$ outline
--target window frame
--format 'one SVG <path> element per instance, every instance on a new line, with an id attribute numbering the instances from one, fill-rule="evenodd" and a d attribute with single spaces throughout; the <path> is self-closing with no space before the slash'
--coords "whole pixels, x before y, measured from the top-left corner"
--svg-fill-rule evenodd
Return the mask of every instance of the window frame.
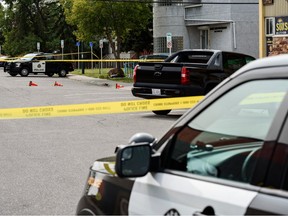
<path id="1" fill-rule="evenodd" d="M 266 18 L 265 19 L 265 35 L 266 37 L 270 37 L 275 35 L 275 17 L 268 17 Z M 272 30 L 272 31 L 269 30 L 273 29 Z"/>

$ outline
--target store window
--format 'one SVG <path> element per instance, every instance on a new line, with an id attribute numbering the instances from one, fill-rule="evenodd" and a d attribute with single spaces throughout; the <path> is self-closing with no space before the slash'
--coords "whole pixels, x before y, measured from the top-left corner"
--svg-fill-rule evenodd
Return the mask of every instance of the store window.
<path id="1" fill-rule="evenodd" d="M 204 49 L 209 49 L 209 47 L 208 40 L 209 42 L 208 35 L 208 30 L 201 30 L 200 33 L 200 41 L 201 41 L 200 45 L 201 47 L 199 48 Z"/>
<path id="2" fill-rule="evenodd" d="M 271 18 L 265 18 L 265 32 L 266 36 L 270 36 L 274 35 L 275 18 L 273 17 L 269 17 Z"/>
<path id="3" fill-rule="evenodd" d="M 178 5 L 176 6 L 183 5 L 183 0 L 161 0 L 163 1 L 159 1 L 158 6 L 171 6 Z"/>
<path id="4" fill-rule="evenodd" d="M 154 47 L 154 53 L 168 53 L 169 51 L 167 47 L 167 38 L 165 37 L 157 37 L 159 38 L 154 38 L 154 43 L 153 41 Z M 172 50 L 170 51 L 175 52 L 181 50 L 184 48 L 183 45 L 183 37 L 181 36 L 173 36 L 172 39 Z"/>
<path id="5" fill-rule="evenodd" d="M 207 26 L 200 26 L 202 27 L 198 27 L 198 28 L 200 32 L 200 48 L 203 49 L 209 49 L 209 27 Z"/>

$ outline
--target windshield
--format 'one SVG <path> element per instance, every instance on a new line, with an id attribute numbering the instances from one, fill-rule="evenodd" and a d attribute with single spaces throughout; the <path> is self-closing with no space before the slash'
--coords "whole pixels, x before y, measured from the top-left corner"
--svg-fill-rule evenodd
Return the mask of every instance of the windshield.
<path id="1" fill-rule="evenodd" d="M 186 51 L 184 52 L 176 53 L 165 60 L 166 62 L 177 63 L 184 62 L 188 63 L 203 64 L 207 64 L 210 59 L 214 53 L 213 52 L 205 51 L 207 52 L 195 51 Z"/>
<path id="2" fill-rule="evenodd" d="M 27 54 L 25 55 L 19 59 L 23 60 L 31 60 L 38 54 Z"/>
<path id="3" fill-rule="evenodd" d="M 189 124 L 189 127 L 199 130 L 203 130 L 214 133 L 223 134 L 231 136 L 239 136 L 257 139 L 264 140 L 267 134 L 278 108 L 286 94 L 287 89 L 287 85 L 286 81 L 276 80 L 274 81 L 256 81 L 245 84 L 240 87 L 233 90 L 220 99 L 206 110 Z M 250 126 L 253 125 L 258 131 L 253 130 Z"/>

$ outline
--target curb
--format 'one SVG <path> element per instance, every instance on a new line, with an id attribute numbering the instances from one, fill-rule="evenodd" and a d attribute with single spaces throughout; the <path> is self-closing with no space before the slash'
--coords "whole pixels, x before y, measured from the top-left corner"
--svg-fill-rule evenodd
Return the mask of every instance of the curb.
<path id="1" fill-rule="evenodd" d="M 116 88 L 117 85 L 119 84 L 123 86 L 122 90 L 123 89 L 127 89 L 131 90 L 131 89 L 133 85 L 132 83 L 117 82 L 117 81 L 102 79 L 98 78 L 88 77 L 83 75 L 67 74 L 67 78 L 74 80 L 82 81 L 85 82 L 99 86 L 102 86 Z"/>

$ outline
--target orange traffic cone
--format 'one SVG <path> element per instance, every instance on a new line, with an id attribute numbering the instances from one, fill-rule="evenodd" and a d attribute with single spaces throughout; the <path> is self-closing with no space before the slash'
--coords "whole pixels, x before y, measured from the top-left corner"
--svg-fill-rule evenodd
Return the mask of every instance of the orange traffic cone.
<path id="1" fill-rule="evenodd" d="M 116 89 L 123 88 L 124 86 L 116 83 Z"/>
<path id="2" fill-rule="evenodd" d="M 37 84 L 31 81 L 29 82 L 29 86 L 39 86 Z"/>
<path id="3" fill-rule="evenodd" d="M 63 85 L 59 83 L 56 81 L 55 80 L 54 86 L 63 86 Z"/>

